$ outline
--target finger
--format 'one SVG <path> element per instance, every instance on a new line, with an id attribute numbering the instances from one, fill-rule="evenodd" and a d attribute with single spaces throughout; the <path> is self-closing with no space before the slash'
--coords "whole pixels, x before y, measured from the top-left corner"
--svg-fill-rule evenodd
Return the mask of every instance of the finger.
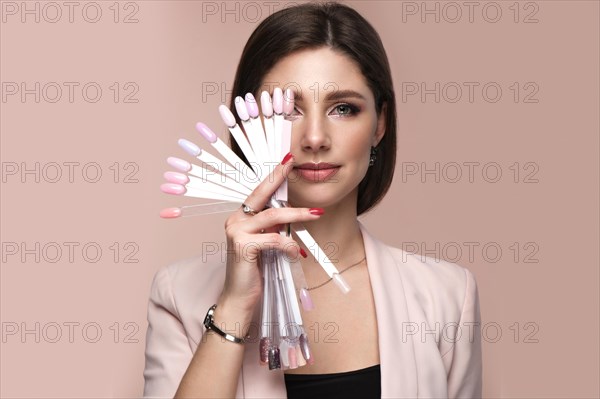
<path id="1" fill-rule="evenodd" d="M 270 233 L 279 233 L 280 231 L 279 227 L 277 226 L 271 226 L 273 227 L 265 228 L 261 228 L 255 232 L 261 234 Z"/>
<path id="2" fill-rule="evenodd" d="M 243 240 L 237 242 L 236 244 L 239 245 L 238 252 L 246 262 L 255 262 L 258 258 L 260 251 L 275 249 L 281 251 L 289 257 L 294 259 L 300 256 L 305 257 L 306 253 L 302 250 L 300 246 L 293 238 L 284 236 L 277 233 L 267 233 L 263 234 L 255 234 L 246 236 Z"/>
<path id="3" fill-rule="evenodd" d="M 276 226 L 290 223 L 310 221 L 319 219 L 324 214 L 324 210 L 321 208 L 293 208 L 271 208 L 261 212 L 240 224 L 240 231 L 247 233 L 256 233 L 262 230 L 267 231 L 272 231 L 273 226 Z"/>
<path id="4" fill-rule="evenodd" d="M 244 203 L 253 209 L 257 212 L 260 212 L 270 200 L 270 199 L 273 194 L 285 180 L 293 168 L 293 155 L 289 152 L 274 169 L 253 191 L 246 199 Z"/>

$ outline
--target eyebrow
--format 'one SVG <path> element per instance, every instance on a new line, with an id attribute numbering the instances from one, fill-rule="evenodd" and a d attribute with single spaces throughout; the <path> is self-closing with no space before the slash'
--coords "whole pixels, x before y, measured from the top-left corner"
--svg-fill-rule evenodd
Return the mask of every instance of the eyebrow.
<path id="1" fill-rule="evenodd" d="M 353 90 L 336 90 L 327 92 L 324 99 L 325 102 L 332 102 L 337 101 L 341 99 L 352 98 L 356 98 L 362 100 L 366 100 L 366 98 L 361 94 Z M 295 100 L 298 101 L 304 100 L 303 99 L 302 93 L 295 92 Z"/>

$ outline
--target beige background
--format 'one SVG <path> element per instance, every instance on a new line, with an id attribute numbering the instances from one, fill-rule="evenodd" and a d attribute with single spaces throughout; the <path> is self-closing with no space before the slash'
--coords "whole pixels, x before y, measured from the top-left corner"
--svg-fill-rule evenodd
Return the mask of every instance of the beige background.
<path id="1" fill-rule="evenodd" d="M 195 202 L 159 192 L 167 155 L 186 156 L 175 143 L 180 136 L 201 143 L 193 125 L 200 120 L 224 134 L 217 110 L 230 86 L 241 49 L 258 20 L 283 7 L 283 2 L 219 2 L 181 1 L 76 2 L 71 21 L 64 3 L 26 2 L 28 8 L 40 13 L 23 14 L 23 2 L 2 1 L 1 52 L 1 153 L 3 176 L 1 198 L 2 265 L 1 270 L 1 397 L 136 397 L 141 394 L 147 298 L 152 277 L 161 265 L 202 252 L 202 243 L 221 242 L 224 214 L 170 221 L 158 219 L 159 209 Z M 399 129 L 398 167 L 395 182 L 384 202 L 362 220 L 374 234 L 396 247 L 417 244 L 420 252 L 458 262 L 475 273 L 479 284 L 484 330 L 484 393 L 486 397 L 599 397 L 598 296 L 599 5 L 597 1 L 476 2 L 471 22 L 465 2 L 348 1 L 378 29 L 390 57 L 398 99 Z M 439 81 L 441 100 L 409 94 L 407 90 L 424 82 L 430 90 Z M 441 176 L 402 174 L 413 167 L 433 169 L 438 162 Z M 484 98 L 482 87 L 487 84 L 491 98 L 499 86 L 503 93 L 497 102 Z M 439 22 L 422 10 L 440 9 Z M 12 93 L 23 83 L 33 94 Z M 466 82 L 477 84 L 471 103 Z M 470 182 L 468 162 L 479 163 Z M 452 103 L 457 85 L 463 89 L 462 98 Z M 96 86 L 102 88 L 102 96 L 92 104 Z M 457 165 L 461 165 L 462 177 L 453 183 Z M 53 104 L 57 86 L 62 87 L 62 97 Z M 35 101 L 35 82 L 40 82 L 39 103 Z M 487 182 L 499 171 L 503 174 L 498 182 Z M 453 23 L 458 5 L 463 16 Z M 471 258 L 468 253 L 469 244 L 477 247 Z M 93 181 L 98 170 L 103 174 L 98 182 Z M 75 88 L 70 102 L 68 84 Z M 494 261 L 496 248 L 503 253 Z"/>

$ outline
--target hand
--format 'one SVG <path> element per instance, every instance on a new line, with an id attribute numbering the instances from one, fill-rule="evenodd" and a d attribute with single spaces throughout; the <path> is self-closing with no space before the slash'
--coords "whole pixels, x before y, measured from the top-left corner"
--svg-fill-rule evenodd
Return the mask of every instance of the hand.
<path id="1" fill-rule="evenodd" d="M 278 225 L 282 224 L 315 220 L 319 218 L 323 211 L 306 208 L 286 208 L 262 210 L 293 168 L 293 156 L 289 153 L 267 178 L 263 180 L 247 198 L 245 204 L 258 213 L 254 215 L 246 215 L 241 208 L 230 216 L 226 221 L 225 226 L 228 248 L 226 277 L 224 287 L 219 301 L 239 312 L 251 314 L 262 292 L 262 282 L 261 273 L 258 262 L 260 251 L 268 249 L 278 249 L 293 259 L 300 255 L 300 246 L 290 237 L 286 237 L 279 234 Z"/>

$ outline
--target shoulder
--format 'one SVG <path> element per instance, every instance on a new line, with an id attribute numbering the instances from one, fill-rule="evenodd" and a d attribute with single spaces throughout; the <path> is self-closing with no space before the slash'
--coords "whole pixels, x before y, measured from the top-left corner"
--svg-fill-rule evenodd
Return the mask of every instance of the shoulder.
<path id="1" fill-rule="evenodd" d="M 444 287 L 456 291 L 463 291 L 466 286 L 474 277 L 471 271 L 461 265 L 447 261 L 443 259 L 414 253 L 407 252 L 399 248 L 386 246 L 396 261 L 396 267 L 399 268 L 403 275 L 431 285 L 437 288 Z"/>
<path id="2" fill-rule="evenodd" d="M 365 227 L 360 224 L 367 253 L 377 263 L 376 267 L 381 270 L 384 276 L 390 276 L 399 275 L 406 290 L 411 291 L 416 295 L 427 295 L 442 300 L 452 298 L 455 302 L 464 297 L 465 293 L 475 285 L 474 275 L 466 268 L 458 264 L 439 258 L 413 253 L 387 244 L 370 234 Z"/>
<path id="3" fill-rule="evenodd" d="M 151 286 L 150 301 L 161 308 L 165 309 L 178 318 L 184 323 L 189 322 L 196 324 L 199 315 L 203 316 L 206 311 L 217 299 L 222 289 L 225 278 L 225 262 L 215 255 L 208 257 L 202 255 L 178 261 L 162 267 L 156 272 Z"/>
<path id="4" fill-rule="evenodd" d="M 220 258 L 219 254 L 208 256 L 204 254 L 193 257 L 177 261 L 162 268 L 157 272 L 157 276 L 161 275 L 162 279 L 168 281 L 171 286 L 179 291 L 185 291 L 191 288 L 197 289 L 214 284 L 222 283 L 225 275 L 225 261 Z"/>
<path id="5" fill-rule="evenodd" d="M 445 321 L 460 320 L 465 308 L 470 304 L 478 301 L 477 284 L 472 272 L 459 264 L 425 255 L 410 253 L 398 248 L 385 246 L 394 259 L 394 266 L 400 273 L 408 302 L 423 310 L 430 320 L 437 320 L 446 319 Z"/>

